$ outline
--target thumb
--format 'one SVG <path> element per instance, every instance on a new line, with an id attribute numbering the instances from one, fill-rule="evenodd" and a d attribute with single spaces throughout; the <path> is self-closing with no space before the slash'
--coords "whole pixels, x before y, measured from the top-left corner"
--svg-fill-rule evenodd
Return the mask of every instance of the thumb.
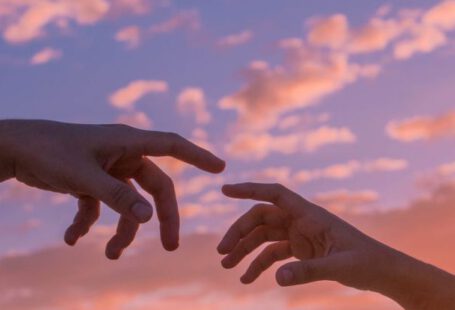
<path id="1" fill-rule="evenodd" d="M 326 257 L 296 262 L 287 263 L 279 268 L 276 273 L 276 281 L 281 286 L 291 286 L 325 280 L 330 280 L 337 281 L 345 266 L 343 257 L 330 256 Z"/>

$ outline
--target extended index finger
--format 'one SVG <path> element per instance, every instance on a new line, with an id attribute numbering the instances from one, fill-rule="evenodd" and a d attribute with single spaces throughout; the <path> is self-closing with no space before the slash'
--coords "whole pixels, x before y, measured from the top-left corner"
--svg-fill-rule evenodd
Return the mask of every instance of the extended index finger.
<path id="1" fill-rule="evenodd" d="M 223 171 L 226 165 L 224 161 L 207 150 L 200 147 L 175 133 L 142 131 L 143 134 L 140 142 L 145 153 L 142 155 L 155 156 L 171 156 L 194 166 L 205 171 L 213 173 L 219 173 Z"/>
<path id="2" fill-rule="evenodd" d="M 243 183 L 242 183 L 240 184 L 232 184 L 223 186 L 222 190 L 225 195 L 232 198 L 245 199 L 249 199 L 269 202 L 294 215 L 298 215 L 301 210 L 300 202 L 304 201 L 303 198 L 280 184 Z"/>

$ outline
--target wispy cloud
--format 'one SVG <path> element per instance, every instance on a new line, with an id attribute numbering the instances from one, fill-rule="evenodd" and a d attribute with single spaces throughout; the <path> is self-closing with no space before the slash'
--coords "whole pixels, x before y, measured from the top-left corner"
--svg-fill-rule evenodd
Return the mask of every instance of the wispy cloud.
<path id="1" fill-rule="evenodd" d="M 132 112 L 130 113 L 126 113 L 121 115 L 117 118 L 117 122 L 139 128 L 145 129 L 149 129 L 151 128 L 153 123 L 152 121 L 146 113 L 142 112 Z"/>
<path id="2" fill-rule="evenodd" d="M 127 48 L 132 49 L 136 48 L 140 45 L 141 41 L 141 29 L 137 26 L 128 26 L 126 27 L 121 29 L 116 33 L 115 38 L 118 42 L 124 43 Z"/>
<path id="3" fill-rule="evenodd" d="M 418 116 L 398 121 L 392 121 L 387 125 L 386 130 L 387 134 L 393 139 L 403 142 L 411 142 L 421 140 L 428 140 L 446 137 L 455 137 L 455 112 L 451 111 L 438 116 Z"/>
<path id="4" fill-rule="evenodd" d="M 252 39 L 254 35 L 252 31 L 248 30 L 245 30 L 238 33 L 231 34 L 226 36 L 219 39 L 217 43 L 218 46 L 224 48 L 230 48 L 248 43 Z"/>
<path id="5" fill-rule="evenodd" d="M 402 159 L 386 158 L 385 157 L 373 160 L 365 161 L 352 160 L 348 162 L 344 163 L 331 165 L 321 169 L 301 170 L 296 173 L 294 177 L 295 181 L 304 183 L 320 179 L 324 179 L 343 180 L 352 177 L 357 174 L 362 173 L 388 172 L 395 171 L 401 171 L 407 168 L 409 164 L 407 160 Z"/>
<path id="6" fill-rule="evenodd" d="M 340 144 L 351 144 L 356 142 L 356 136 L 351 130 L 345 127 L 337 127 L 323 126 L 318 128 L 301 132 L 293 132 L 288 134 L 274 135 L 267 133 L 257 133 L 253 132 L 237 133 L 226 147 L 227 153 L 234 157 L 248 160 L 255 159 L 261 159 L 266 157 L 272 153 L 288 154 L 294 154 L 300 152 L 313 152 L 325 146 Z"/>
<path id="7" fill-rule="evenodd" d="M 332 191 L 330 192 L 319 193 L 315 195 L 314 199 L 316 203 L 325 207 L 336 213 L 352 213 L 375 212 L 375 209 L 369 210 L 368 211 L 368 207 L 379 200 L 379 195 L 376 191 L 370 190 L 352 191 L 343 189 L 343 190 Z"/>
<path id="8" fill-rule="evenodd" d="M 137 80 L 130 83 L 124 87 L 114 92 L 109 98 L 109 102 L 115 107 L 121 109 L 130 109 L 134 107 L 135 103 L 143 98 L 147 95 L 153 93 L 163 93 L 168 91 L 168 86 L 167 82 L 163 81 L 155 80 Z"/>
<path id="9" fill-rule="evenodd" d="M 181 91 L 177 98 L 177 105 L 179 112 L 183 115 L 193 116 L 197 124 L 208 124 L 211 120 L 211 115 L 207 109 L 207 105 L 204 91 L 200 88 L 192 87 L 188 87 Z"/>
<path id="10" fill-rule="evenodd" d="M 63 54 L 61 50 L 56 49 L 47 47 L 43 49 L 32 56 L 29 62 L 33 65 L 41 65 L 57 60 L 61 58 Z"/>
<path id="11" fill-rule="evenodd" d="M 148 29 L 148 33 L 152 35 L 156 35 L 168 33 L 173 32 L 177 30 L 190 30 L 192 31 L 200 29 L 200 19 L 198 11 L 194 10 L 188 10 L 186 11 L 182 11 L 167 20 L 153 25 Z"/>
<path id="12" fill-rule="evenodd" d="M 148 11 L 149 5 L 147 0 L 135 0 L 131 1 L 121 0 L 61 0 L 51 1 L 47 0 L 39 1 L 27 1 L 3 0 L 0 4 L 0 16 L 5 22 L 0 25 L 3 30 L 3 37 L 7 42 L 15 44 L 28 42 L 44 36 L 48 33 L 50 26 L 53 26 L 60 30 L 64 30 L 68 28 L 71 23 L 83 26 L 91 25 L 95 24 L 103 19 L 111 13 L 120 14 L 142 14 Z"/>

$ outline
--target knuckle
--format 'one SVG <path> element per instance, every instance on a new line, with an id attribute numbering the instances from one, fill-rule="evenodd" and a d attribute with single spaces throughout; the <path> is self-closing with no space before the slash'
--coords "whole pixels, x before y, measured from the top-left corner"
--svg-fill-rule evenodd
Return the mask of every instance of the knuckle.
<path id="1" fill-rule="evenodd" d="M 276 193 L 281 194 L 285 194 L 287 192 L 287 188 L 281 184 L 279 183 L 276 183 L 272 184 L 272 187 Z"/>
<path id="2" fill-rule="evenodd" d="M 117 124 L 113 126 L 115 127 L 114 128 L 119 131 L 130 131 L 134 129 L 133 127 L 125 124 Z"/>
<path id="3" fill-rule="evenodd" d="M 264 208 L 265 207 L 261 204 L 257 204 L 255 205 L 251 208 L 251 212 L 255 215 L 259 215 L 263 212 Z"/>
<path id="4" fill-rule="evenodd" d="M 247 243 L 248 242 L 240 242 L 239 247 L 239 249 L 240 253 L 244 254 L 248 254 L 250 253 L 250 249 Z"/>
<path id="5" fill-rule="evenodd" d="M 119 183 L 114 185 L 111 189 L 109 194 L 111 199 L 113 203 L 117 204 L 121 204 L 129 202 L 132 200 L 132 197 L 130 188 L 123 184 Z"/>

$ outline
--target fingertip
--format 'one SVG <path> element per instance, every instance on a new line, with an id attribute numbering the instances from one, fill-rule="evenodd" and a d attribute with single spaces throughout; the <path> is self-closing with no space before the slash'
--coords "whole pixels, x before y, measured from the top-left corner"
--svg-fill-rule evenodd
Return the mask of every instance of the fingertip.
<path id="1" fill-rule="evenodd" d="M 217 248 L 218 253 L 222 255 L 225 255 L 232 251 L 232 248 L 229 243 L 229 240 L 225 239 L 223 239 L 220 243 Z"/>
<path id="2" fill-rule="evenodd" d="M 226 249 L 222 248 L 220 246 L 217 248 L 217 252 L 221 255 L 225 255 L 229 253 L 228 252 Z"/>
<path id="3" fill-rule="evenodd" d="M 153 214 L 153 208 L 149 205 L 142 202 L 138 202 L 131 207 L 131 211 L 134 216 L 138 222 L 142 224 L 147 222 L 152 218 Z"/>
<path id="4" fill-rule="evenodd" d="M 232 262 L 229 257 L 224 257 L 226 258 L 222 259 L 221 264 L 223 268 L 228 269 L 233 269 L 231 268 L 235 267 L 232 263 Z"/>
<path id="5" fill-rule="evenodd" d="M 224 195 L 229 196 L 234 186 L 234 184 L 226 184 L 222 186 L 221 190 Z"/>
<path id="6" fill-rule="evenodd" d="M 279 285 L 283 287 L 284 287 L 292 285 L 294 279 L 294 275 L 292 271 L 287 268 L 281 268 L 277 270 L 276 275 L 276 280 Z"/>
<path id="7" fill-rule="evenodd" d="M 105 256 L 110 260 L 118 260 L 120 257 L 122 253 L 122 250 L 116 250 L 106 249 Z"/>
<path id="8" fill-rule="evenodd" d="M 243 275 L 240 279 L 240 282 L 245 285 L 246 285 L 250 284 L 254 282 L 254 279 L 249 278 L 247 275 Z"/>
<path id="9" fill-rule="evenodd" d="M 64 240 L 66 244 L 70 246 L 74 246 L 77 242 L 79 238 L 79 236 L 70 228 L 67 229 L 64 236 Z"/>
<path id="10" fill-rule="evenodd" d="M 227 165 L 225 161 L 218 158 L 217 158 L 213 166 L 213 170 L 211 172 L 215 173 L 219 173 L 223 172 L 226 168 L 226 164 Z"/>
<path id="11" fill-rule="evenodd" d="M 163 248 L 167 251 L 171 252 L 175 251 L 179 248 L 179 244 L 178 242 L 174 242 L 172 243 L 163 243 Z"/>

